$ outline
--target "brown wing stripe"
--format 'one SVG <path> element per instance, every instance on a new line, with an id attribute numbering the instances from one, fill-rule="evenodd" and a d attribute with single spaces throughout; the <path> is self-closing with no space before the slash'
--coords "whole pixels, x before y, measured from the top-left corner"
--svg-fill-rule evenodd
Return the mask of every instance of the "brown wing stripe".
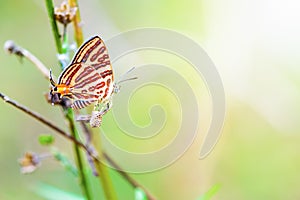
<path id="1" fill-rule="evenodd" d="M 81 64 L 80 64 L 76 67 L 75 68 L 71 73 L 69 76 L 67 74 L 68 78 L 67 79 L 66 81 L 66 85 L 70 85 L 71 82 L 74 77 L 78 71 L 81 67 Z"/>
<path id="2" fill-rule="evenodd" d="M 95 54 L 91 56 L 90 61 L 93 62 L 106 50 L 105 46 L 102 46 Z"/>
<path id="3" fill-rule="evenodd" d="M 108 61 L 100 63 L 94 64 L 91 65 L 97 70 L 101 68 L 103 68 L 110 65 L 110 61 L 108 59 Z"/>
<path id="4" fill-rule="evenodd" d="M 87 58 L 88 58 L 90 53 L 101 43 L 101 39 L 97 36 L 95 36 L 87 42 L 83 44 L 77 52 L 72 62 L 73 63 L 86 62 Z"/>
<path id="5" fill-rule="evenodd" d="M 95 71 L 93 67 L 91 66 L 87 66 L 89 67 L 85 67 L 83 71 L 80 73 L 82 74 L 80 74 L 76 77 L 75 82 L 78 82 L 82 79 L 90 74 L 94 71 Z"/>
<path id="6" fill-rule="evenodd" d="M 58 83 L 61 84 L 69 85 L 70 81 L 76 72 L 80 69 L 81 65 L 72 65 L 70 66 L 66 69 L 63 71 L 58 80 Z"/>
<path id="7" fill-rule="evenodd" d="M 96 81 L 99 80 L 99 75 L 100 74 L 96 73 L 94 75 L 87 78 L 78 83 L 77 82 L 74 86 L 74 88 L 84 88 L 85 85 L 86 87 L 86 85 Z"/>
<path id="8" fill-rule="evenodd" d="M 100 74 L 102 78 L 106 78 L 104 77 L 108 76 L 112 75 L 112 70 L 107 70 L 100 73 Z"/>

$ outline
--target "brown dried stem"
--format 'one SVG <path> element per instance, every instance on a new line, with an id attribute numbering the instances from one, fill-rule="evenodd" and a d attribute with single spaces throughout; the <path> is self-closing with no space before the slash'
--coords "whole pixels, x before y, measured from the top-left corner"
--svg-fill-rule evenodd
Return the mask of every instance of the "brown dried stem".
<path id="1" fill-rule="evenodd" d="M 122 170 L 122 168 L 113 160 L 112 159 L 106 152 L 103 152 L 103 155 L 105 159 L 109 162 L 111 166 L 115 168 L 117 172 L 135 188 L 140 188 L 144 191 L 146 195 L 149 200 L 155 200 L 156 198 L 142 185 L 130 176 L 129 174 Z"/>
<path id="2" fill-rule="evenodd" d="M 97 163 L 101 163 L 101 161 L 99 157 L 95 155 L 94 154 L 89 148 L 80 141 L 79 141 L 75 138 L 64 131 L 38 113 L 30 110 L 30 109 L 23 105 L 13 100 L 4 94 L 0 92 L 0 98 L 1 98 L 7 103 L 13 106 L 29 115 L 42 123 L 55 131 L 64 137 L 70 140 L 77 145 L 86 151 Z M 128 173 L 124 172 L 120 166 L 114 161 L 113 161 L 107 153 L 103 152 L 103 155 L 106 160 L 116 169 L 118 173 L 124 177 L 133 187 L 138 187 L 144 190 L 149 200 L 155 200 L 155 197 L 145 188 L 139 183 L 131 177 Z M 84 129 L 84 131 L 88 131 L 88 129 Z"/>
<path id="3" fill-rule="evenodd" d="M 102 157 L 100 158 L 93 153 L 89 147 L 85 145 L 74 137 L 61 129 L 54 124 L 43 117 L 39 113 L 32 111 L 26 107 L 11 99 L 5 95 L 0 92 L 0 96 L 4 101 L 21 110 L 28 114 L 42 123 L 46 125 L 54 130 L 64 137 L 70 140 L 77 145 L 86 151 L 89 156 L 95 161 L 97 166 L 101 166 L 104 167 L 103 162 L 102 164 L 101 159 L 106 159 L 116 170 L 122 177 L 126 179 L 128 183 L 129 183 L 134 187 L 140 188 L 144 190 L 149 200 L 155 200 L 155 197 L 144 187 L 134 179 L 127 173 L 123 171 L 121 167 L 114 161 L 111 158 L 106 152 L 102 152 Z M 27 50 L 21 47 L 16 45 L 13 41 L 7 41 L 5 44 L 5 49 L 10 53 L 18 55 L 16 56 L 24 57 L 31 61 L 40 71 L 47 80 L 49 79 L 49 70 L 43 63 Z M 78 9 L 76 16 L 74 20 L 75 36 L 78 47 L 83 41 L 82 30 L 79 23 L 80 21 L 80 14 Z M 92 134 L 90 130 L 89 130 L 84 123 L 80 123 L 83 127 L 84 132 L 88 134 Z M 69 0 L 70 5 L 74 7 L 74 6 L 78 6 L 76 0 Z M 57 44 L 59 53 L 61 50 L 61 45 Z M 53 32 L 55 32 L 58 30 L 56 26 L 56 30 L 54 27 Z M 57 41 L 61 42 L 57 38 L 56 43 Z"/>
<path id="4" fill-rule="evenodd" d="M 4 47 L 7 52 L 11 54 L 14 54 L 21 57 L 21 58 L 24 57 L 26 58 L 33 63 L 46 79 L 49 80 L 49 69 L 36 57 L 30 52 L 22 47 L 15 44 L 14 41 L 10 40 L 8 40 L 7 42 L 6 40 Z"/>
<path id="5" fill-rule="evenodd" d="M 80 46 L 83 42 L 83 32 L 81 26 L 82 26 L 80 14 L 80 10 L 78 8 L 74 19 L 73 20 L 73 24 L 75 32 L 75 34 L 74 34 L 77 45 L 78 46 Z M 77 0 L 68 0 L 68 2 L 70 6 L 71 7 L 75 7 L 79 8 Z"/>
<path id="6" fill-rule="evenodd" d="M 21 110 L 32 117 L 54 130 L 64 137 L 70 140 L 82 148 L 87 152 L 95 159 L 100 162 L 99 158 L 92 154 L 88 148 L 81 142 L 76 139 L 72 136 L 67 133 L 58 127 L 53 123 L 48 120 L 38 113 L 30 110 L 30 109 L 23 105 L 13 100 L 4 94 L 0 92 L 0 98 L 1 98 L 7 103 Z"/>

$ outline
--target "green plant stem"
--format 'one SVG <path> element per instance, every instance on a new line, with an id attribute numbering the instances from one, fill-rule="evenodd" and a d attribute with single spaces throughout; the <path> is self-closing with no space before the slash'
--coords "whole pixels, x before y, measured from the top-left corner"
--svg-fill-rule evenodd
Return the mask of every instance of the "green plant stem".
<path id="1" fill-rule="evenodd" d="M 113 160 L 112 159 L 106 152 L 103 152 L 103 155 L 105 159 L 109 162 L 111 166 L 115 168 L 118 173 L 130 183 L 133 188 L 141 188 L 145 193 L 148 199 L 149 200 L 156 200 L 156 198 L 142 185 L 130 176 L 129 174 L 122 170 L 122 168 Z"/>
<path id="2" fill-rule="evenodd" d="M 46 6 L 48 13 L 49 18 L 52 29 L 52 30 L 54 37 L 56 45 L 57 51 L 60 55 L 62 52 L 62 44 L 60 39 L 60 35 L 58 29 L 56 21 L 54 17 L 54 6 L 52 0 L 45 0 Z"/>
<path id="3" fill-rule="evenodd" d="M 68 41 L 66 35 L 64 35 L 63 41 L 63 45 L 60 39 L 60 35 L 58 29 L 57 24 L 54 17 L 54 6 L 52 0 L 45 0 L 47 8 L 48 14 L 52 28 L 52 30 L 56 44 L 57 50 L 59 54 L 63 54 L 62 53 L 66 54 L 67 52 Z M 92 199 L 89 186 L 87 181 L 88 179 L 85 174 L 84 171 L 84 165 L 82 156 L 78 145 L 73 143 L 73 147 L 76 159 L 76 164 L 79 171 L 79 176 L 80 180 L 79 180 L 82 191 L 87 200 L 91 200 Z M 74 123 L 73 112 L 71 108 L 64 110 L 65 116 L 69 124 L 69 128 L 71 134 L 77 141 L 79 137 L 78 132 Z M 65 67 L 60 61 L 62 69 Z"/>
<path id="4" fill-rule="evenodd" d="M 91 193 L 91 187 L 90 189 L 87 179 L 88 181 L 88 176 L 85 172 L 84 167 L 85 165 L 83 156 L 80 150 L 78 145 L 73 143 L 73 150 L 75 155 L 76 163 L 79 173 L 79 179 L 80 177 L 79 183 L 86 198 L 88 200 L 92 199 Z M 69 127 L 71 135 L 77 140 L 79 140 L 79 134 L 74 121 L 74 113 L 72 109 L 68 108 L 64 110 L 65 117 L 69 123 Z M 68 44 L 68 38 L 67 34 L 63 34 L 62 52 L 63 54 L 67 54 L 69 45 Z M 63 70 L 66 66 L 61 65 L 61 66 Z"/>
<path id="5" fill-rule="evenodd" d="M 97 172 L 99 175 L 99 179 L 102 184 L 105 195 L 107 200 L 116 200 L 117 198 L 112 182 L 111 177 L 110 178 L 108 167 L 106 166 L 101 162 L 94 160 L 95 165 Z M 80 11 L 77 0 L 68 0 L 70 6 L 73 7 L 77 7 L 77 10 L 76 15 L 73 21 L 73 24 L 75 32 L 75 39 L 78 47 L 79 46 L 83 43 L 83 32 L 80 23 L 81 19 L 80 18 Z M 103 159 L 103 152 L 101 142 L 101 138 L 99 129 L 92 129 L 92 143 L 99 154 L 100 159 Z M 89 110 L 90 113 L 93 110 Z"/>
<path id="6" fill-rule="evenodd" d="M 102 184 L 104 191 L 107 200 L 116 200 L 117 198 L 109 173 L 109 171 L 108 167 L 101 162 L 94 160 L 95 166 L 100 178 L 99 178 Z M 92 143 L 94 147 L 97 151 L 99 153 L 98 157 L 100 160 L 105 158 L 104 157 L 104 156 L 102 148 L 100 131 L 97 130 L 100 130 L 95 128 L 93 129 L 92 130 Z"/>
<path id="7" fill-rule="evenodd" d="M 85 172 L 84 167 L 83 157 L 78 145 L 74 143 L 73 142 L 73 147 L 75 155 L 77 168 L 78 168 L 80 180 L 79 181 L 82 188 L 83 193 L 87 200 L 93 199 L 91 197 L 91 195 L 89 185 L 87 181 L 88 179 L 86 176 Z M 71 134 L 76 140 L 79 140 L 79 135 L 74 123 L 74 117 L 73 110 L 69 108 L 64 111 L 65 112 L 65 116 L 68 121 Z"/>
<path id="8" fill-rule="evenodd" d="M 87 146 L 86 146 L 80 141 L 76 139 L 63 130 L 56 126 L 56 125 L 45 118 L 38 113 L 33 111 L 21 104 L 10 98 L 4 94 L 0 92 L 0 98 L 4 100 L 4 102 L 5 102 L 22 111 L 35 119 L 45 125 L 52 129 L 58 133 L 62 136 L 68 139 L 78 146 L 82 148 L 92 157 L 95 162 L 95 163 L 99 163 L 102 161 L 98 157 L 93 154 Z M 104 152 L 103 151 L 103 155 L 112 166 L 117 169 L 117 172 L 124 177 L 127 181 L 129 183 L 134 187 L 144 188 L 145 193 L 146 193 L 149 200 L 155 200 L 155 197 L 145 188 L 128 174 L 122 170 L 120 166 L 114 161 Z M 86 132 L 90 132 L 90 130 L 85 130 Z"/>

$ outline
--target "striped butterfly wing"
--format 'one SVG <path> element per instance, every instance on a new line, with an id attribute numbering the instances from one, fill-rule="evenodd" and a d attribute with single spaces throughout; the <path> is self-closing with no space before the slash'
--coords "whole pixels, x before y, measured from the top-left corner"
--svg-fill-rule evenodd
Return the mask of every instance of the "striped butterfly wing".
<path id="1" fill-rule="evenodd" d="M 77 52 L 72 61 L 70 66 L 65 69 L 62 73 L 58 79 L 58 83 L 66 85 L 70 88 L 71 96 L 74 100 L 72 108 L 80 109 L 85 107 L 96 101 L 102 102 L 109 98 L 113 90 L 113 73 L 108 54 L 107 49 L 104 44 L 100 37 L 95 36 L 82 45 Z"/>
<path id="2" fill-rule="evenodd" d="M 58 84 L 62 84 L 68 87 L 71 94 L 70 97 L 74 100 L 71 106 L 72 108 L 79 109 L 83 108 L 98 100 L 100 97 L 100 92 L 95 90 L 94 88 L 96 87 L 100 90 L 99 85 L 97 87 L 97 83 L 101 81 L 101 76 L 96 72 L 94 68 L 90 66 L 83 63 L 76 63 L 78 64 L 73 64 L 63 71 L 63 73 L 59 79 L 58 78 L 59 82 Z"/>

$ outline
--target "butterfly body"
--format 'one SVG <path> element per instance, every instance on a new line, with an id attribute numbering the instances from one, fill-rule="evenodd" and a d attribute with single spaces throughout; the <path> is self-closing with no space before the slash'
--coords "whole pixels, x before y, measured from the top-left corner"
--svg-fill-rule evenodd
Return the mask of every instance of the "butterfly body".
<path id="1" fill-rule="evenodd" d="M 108 54 L 107 50 L 103 42 L 99 36 L 95 36 L 83 44 L 79 49 L 75 55 L 71 63 L 61 74 L 58 79 L 57 85 L 52 78 L 51 73 L 50 74 L 50 80 L 52 87 L 50 94 L 53 97 L 55 94 L 60 99 L 65 96 L 73 100 L 71 107 L 76 109 L 80 109 L 85 107 L 95 102 L 101 103 L 109 100 L 113 92 L 114 86 L 113 82 L 114 80 L 113 73 Z"/>
<path id="2" fill-rule="evenodd" d="M 56 88 L 54 88 L 54 91 L 58 91 L 56 92 L 63 96 L 67 95 L 71 95 L 73 93 L 69 92 L 71 91 L 69 86 L 63 84 L 60 84 L 56 85 Z"/>

